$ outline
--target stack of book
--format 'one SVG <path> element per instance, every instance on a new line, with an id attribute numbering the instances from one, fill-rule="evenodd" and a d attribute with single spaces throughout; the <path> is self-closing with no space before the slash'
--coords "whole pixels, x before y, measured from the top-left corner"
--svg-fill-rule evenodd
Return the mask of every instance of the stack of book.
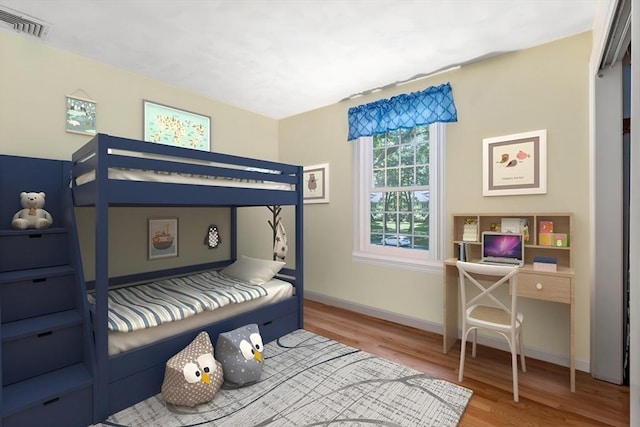
<path id="1" fill-rule="evenodd" d="M 557 259 L 554 257 L 535 256 L 533 260 L 533 270 L 543 271 L 556 272 L 557 270 Z"/>

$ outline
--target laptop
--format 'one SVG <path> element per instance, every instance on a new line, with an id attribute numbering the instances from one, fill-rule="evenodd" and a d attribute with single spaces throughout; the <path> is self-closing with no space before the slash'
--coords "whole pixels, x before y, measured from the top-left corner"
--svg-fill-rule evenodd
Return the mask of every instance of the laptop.
<path id="1" fill-rule="evenodd" d="M 481 263 L 497 265 L 516 265 L 520 267 L 524 266 L 524 236 L 519 233 L 511 233 L 484 231 L 482 235 Z"/>

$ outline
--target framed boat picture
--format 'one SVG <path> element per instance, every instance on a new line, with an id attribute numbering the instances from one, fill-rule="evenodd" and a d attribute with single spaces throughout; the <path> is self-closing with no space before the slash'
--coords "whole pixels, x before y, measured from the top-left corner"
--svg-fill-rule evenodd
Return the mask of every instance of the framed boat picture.
<path id="1" fill-rule="evenodd" d="M 178 257 L 178 218 L 148 218 L 148 259 L 152 260 L 161 258 Z"/>

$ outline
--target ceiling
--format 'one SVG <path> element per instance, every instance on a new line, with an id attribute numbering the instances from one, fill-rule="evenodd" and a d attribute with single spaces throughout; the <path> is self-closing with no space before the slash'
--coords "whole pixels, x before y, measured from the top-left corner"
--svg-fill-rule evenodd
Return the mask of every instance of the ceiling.
<path id="1" fill-rule="evenodd" d="M 237 0 L 0 0 L 0 4 L 53 25 L 42 43 L 162 81 L 253 112 L 280 119 L 335 103 L 350 96 L 429 74 L 433 72 L 499 54 L 526 48 L 590 30 L 599 7 L 608 6 L 609 0 Z M 0 26 L 5 31 L 14 31 L 7 27 Z"/>

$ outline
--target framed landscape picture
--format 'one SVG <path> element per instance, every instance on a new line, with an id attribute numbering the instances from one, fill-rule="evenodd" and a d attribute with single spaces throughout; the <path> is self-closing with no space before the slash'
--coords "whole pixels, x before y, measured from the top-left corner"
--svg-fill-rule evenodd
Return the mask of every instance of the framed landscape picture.
<path id="1" fill-rule="evenodd" d="M 147 100 L 143 100 L 144 117 L 143 136 L 144 141 L 206 151 L 210 151 L 211 122 L 210 117 L 192 112 L 152 102 Z"/>

